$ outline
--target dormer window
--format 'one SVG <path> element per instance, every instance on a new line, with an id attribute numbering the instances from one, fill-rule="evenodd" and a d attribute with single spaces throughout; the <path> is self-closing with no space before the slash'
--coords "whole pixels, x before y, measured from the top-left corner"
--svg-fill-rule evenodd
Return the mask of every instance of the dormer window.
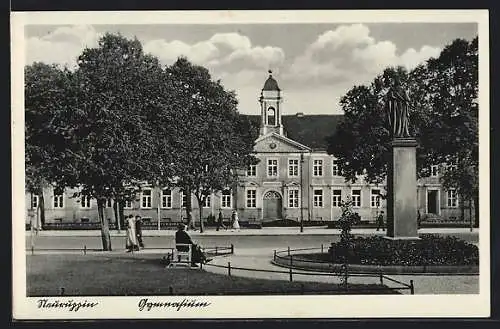
<path id="1" fill-rule="evenodd" d="M 272 126 L 276 125 L 276 112 L 274 108 L 275 107 L 269 107 L 267 111 L 267 125 L 271 125 Z"/>

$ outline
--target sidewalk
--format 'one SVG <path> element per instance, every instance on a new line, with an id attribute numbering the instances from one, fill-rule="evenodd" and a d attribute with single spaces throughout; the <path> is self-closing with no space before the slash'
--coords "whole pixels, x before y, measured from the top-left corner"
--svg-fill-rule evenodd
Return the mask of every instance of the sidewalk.
<path id="1" fill-rule="evenodd" d="M 270 236 L 305 235 L 340 235 L 340 229 L 329 229 L 325 227 L 305 227 L 302 233 L 299 227 L 263 227 L 265 228 L 259 229 L 223 230 L 217 231 L 213 228 L 206 229 L 202 234 L 198 231 L 188 231 L 190 235 L 194 237 L 199 236 Z M 101 236 L 101 230 L 70 230 L 66 231 L 58 230 L 51 230 L 49 231 L 39 231 L 37 236 L 73 237 Z M 475 227 L 471 233 L 470 228 L 423 228 L 418 231 L 421 234 L 468 234 L 475 235 L 479 233 L 479 229 Z M 174 236 L 176 230 L 143 230 L 143 237 Z M 350 232 L 355 235 L 385 235 L 386 231 L 377 231 L 372 228 L 355 228 Z M 119 232 L 115 230 L 109 232 L 111 236 L 125 237 L 127 231 L 123 230 Z M 26 231 L 26 236 L 30 236 L 32 231 Z"/>

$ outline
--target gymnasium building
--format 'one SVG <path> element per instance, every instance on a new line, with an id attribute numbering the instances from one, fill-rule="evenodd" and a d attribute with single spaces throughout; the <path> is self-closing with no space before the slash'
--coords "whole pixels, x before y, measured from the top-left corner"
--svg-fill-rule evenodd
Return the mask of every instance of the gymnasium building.
<path id="1" fill-rule="evenodd" d="M 277 82 L 270 73 L 261 91 L 259 101 L 259 115 L 249 116 L 260 125 L 260 134 L 254 145 L 255 156 L 261 160 L 242 173 L 236 189 L 223 191 L 210 196 L 202 206 L 204 219 L 210 214 L 217 215 L 221 209 L 225 218 L 229 218 L 232 211 L 236 209 L 242 222 L 259 222 L 286 219 L 295 221 L 326 222 L 337 220 L 341 213 L 340 202 L 350 195 L 356 212 L 366 221 L 374 221 L 377 214 L 385 208 L 385 201 L 379 196 L 385 192 L 384 186 L 365 183 L 362 177 L 352 184 L 345 183 L 334 156 L 327 154 L 325 137 L 332 135 L 343 115 L 282 115 L 286 102 Z M 176 222 L 185 217 L 185 205 L 187 196 L 178 190 L 151 188 L 146 186 L 135 201 L 126 203 L 124 214 L 138 214 L 154 227 L 165 222 Z M 456 190 L 445 190 L 439 182 L 439 167 L 431 167 L 431 176 L 417 182 L 418 207 L 422 218 L 432 218 L 438 221 L 456 221 L 462 217 Z M 85 197 L 73 198 L 73 189 L 61 194 L 54 194 L 53 188 L 45 188 L 44 193 L 45 223 L 86 223 L 99 222 L 96 201 Z M 27 207 L 37 208 L 40 196 L 26 194 Z M 104 215 L 114 223 L 112 203 L 109 199 Z M 198 206 L 196 198 L 192 195 L 193 219 L 198 219 Z M 26 223 L 41 216 L 27 216 Z M 469 211 L 465 211 L 465 221 L 469 221 Z"/>

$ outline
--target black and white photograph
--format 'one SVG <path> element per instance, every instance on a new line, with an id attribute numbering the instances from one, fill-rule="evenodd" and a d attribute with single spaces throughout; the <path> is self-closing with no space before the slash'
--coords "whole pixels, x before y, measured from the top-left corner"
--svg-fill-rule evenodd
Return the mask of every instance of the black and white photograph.
<path id="1" fill-rule="evenodd" d="M 488 14 L 487 10 L 353 11 L 311 11 L 101 12 L 17 12 L 12 14 L 12 92 L 13 316 L 18 319 L 199 318 L 485 317 L 490 315 L 489 219 L 489 53 Z"/>

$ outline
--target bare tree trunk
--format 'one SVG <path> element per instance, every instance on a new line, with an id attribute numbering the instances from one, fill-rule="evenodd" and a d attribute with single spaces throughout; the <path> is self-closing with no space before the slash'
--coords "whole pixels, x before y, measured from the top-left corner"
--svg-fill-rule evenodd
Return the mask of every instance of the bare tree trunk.
<path id="1" fill-rule="evenodd" d="M 199 211 L 200 229 L 200 233 L 202 233 L 204 232 L 203 215 L 203 204 L 206 198 L 206 196 L 201 196 L 197 194 L 196 193 L 197 202 L 198 200 Z"/>
<path id="2" fill-rule="evenodd" d="M 101 234 L 103 249 L 105 251 L 110 251 L 112 250 L 108 219 L 107 221 L 104 215 L 104 211 L 105 199 L 99 198 L 97 198 L 98 212 L 99 218 L 101 225 Z"/>
<path id="3" fill-rule="evenodd" d="M 186 199 L 186 206 L 187 226 L 187 230 L 192 229 L 196 229 L 192 220 L 192 209 L 191 194 L 191 190 L 187 190 L 185 191 Z"/>
<path id="4" fill-rule="evenodd" d="M 39 200 L 40 216 L 40 227 L 37 229 L 43 229 L 43 228 L 45 225 L 45 204 L 44 200 L 43 189 L 39 196 Z"/>
<path id="5" fill-rule="evenodd" d="M 475 193 L 474 196 L 474 206 L 475 226 L 478 227 L 479 227 L 479 197 L 478 193 Z"/>
<path id="6" fill-rule="evenodd" d="M 113 210 L 116 226 L 117 224 L 117 230 L 120 231 L 120 226 L 121 228 L 120 221 L 120 220 L 118 212 L 118 203 L 115 199 L 113 202 Z"/>

